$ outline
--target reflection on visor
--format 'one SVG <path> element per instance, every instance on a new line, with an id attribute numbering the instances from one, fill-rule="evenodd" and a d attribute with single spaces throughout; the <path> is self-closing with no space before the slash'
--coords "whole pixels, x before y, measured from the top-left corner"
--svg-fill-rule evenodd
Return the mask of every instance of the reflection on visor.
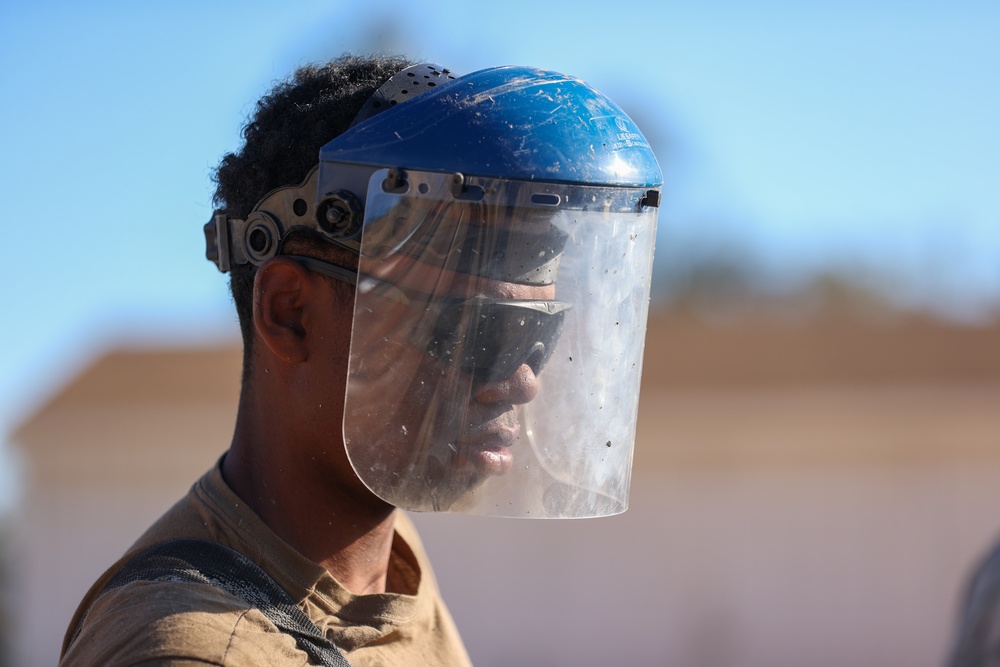
<path id="1" fill-rule="evenodd" d="M 536 375 L 552 354 L 561 331 L 564 312 L 571 307 L 568 303 L 543 300 L 513 300 L 477 297 L 469 299 L 449 299 L 433 306 L 441 312 L 435 319 L 426 347 L 428 354 L 447 363 L 456 365 L 482 381 L 493 382 L 510 376 L 523 364 L 528 364 Z"/>

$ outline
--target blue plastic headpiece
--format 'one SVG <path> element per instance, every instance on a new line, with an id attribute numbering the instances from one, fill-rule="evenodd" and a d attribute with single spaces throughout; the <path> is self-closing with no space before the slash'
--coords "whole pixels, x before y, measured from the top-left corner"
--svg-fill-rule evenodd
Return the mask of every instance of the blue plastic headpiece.
<path id="1" fill-rule="evenodd" d="M 206 256 L 223 271 L 248 262 L 259 265 L 279 252 L 283 239 L 292 228 L 307 228 L 352 251 L 359 252 L 369 178 L 375 170 L 390 169 L 386 184 L 407 170 L 448 174 L 460 185 L 466 177 L 574 185 L 649 189 L 635 200 L 638 207 L 658 207 L 661 172 L 646 139 L 632 121 L 613 101 L 576 78 L 529 67 L 503 67 L 487 69 L 457 78 L 448 70 L 429 63 L 403 69 L 382 85 L 360 111 L 351 128 L 321 148 L 319 165 L 298 185 L 284 186 L 266 194 L 245 220 L 233 219 L 218 210 L 205 226 Z"/>
<path id="2" fill-rule="evenodd" d="M 324 146 L 320 153 L 320 170 L 325 163 L 345 163 L 440 172 L 458 172 L 468 175 L 518 180 L 652 188 L 662 185 L 661 171 L 646 139 L 629 117 L 613 101 L 574 77 L 530 67 L 500 67 L 482 70 L 455 79 L 445 78 L 404 103 L 396 104 L 364 120 Z"/>

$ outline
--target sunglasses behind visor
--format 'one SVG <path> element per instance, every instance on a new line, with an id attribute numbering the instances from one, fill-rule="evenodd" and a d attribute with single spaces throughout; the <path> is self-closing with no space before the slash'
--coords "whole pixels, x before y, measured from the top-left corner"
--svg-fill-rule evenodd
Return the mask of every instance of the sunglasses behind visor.
<path id="1" fill-rule="evenodd" d="M 569 303 L 546 300 L 517 300 L 474 297 L 469 299 L 451 298 L 437 303 L 432 306 L 437 313 L 424 348 L 429 355 L 446 363 L 455 365 L 483 381 L 494 382 L 510 376 L 523 364 L 527 364 L 535 374 L 539 373 L 554 351 L 561 331 L 565 311 L 571 307 Z"/>
<path id="2" fill-rule="evenodd" d="M 531 300 L 499 299 L 480 296 L 468 298 L 451 297 L 435 300 L 412 298 L 402 289 L 380 280 L 362 275 L 364 286 L 383 296 L 416 308 L 422 304 L 427 317 L 421 319 L 422 325 L 415 327 L 410 342 L 441 362 L 456 366 L 481 381 L 494 382 L 510 376 L 525 363 L 537 374 L 552 355 L 560 335 L 565 312 L 571 308 L 570 303 L 551 300 Z M 357 272 L 309 257 L 288 255 L 312 271 L 352 284 L 358 284 Z"/>

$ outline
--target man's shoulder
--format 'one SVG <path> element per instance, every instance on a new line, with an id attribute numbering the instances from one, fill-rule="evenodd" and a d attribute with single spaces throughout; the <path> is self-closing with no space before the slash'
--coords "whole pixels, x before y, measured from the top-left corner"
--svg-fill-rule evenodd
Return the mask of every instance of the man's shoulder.
<path id="1" fill-rule="evenodd" d="M 79 665 L 132 665 L 158 661 L 164 664 L 253 665 L 306 665 L 308 657 L 296 649 L 294 639 L 278 630 L 262 613 L 242 600 L 208 584 L 174 581 L 135 581 L 106 592 L 94 601 L 61 663 L 64 667 Z"/>
<path id="2" fill-rule="evenodd" d="M 306 665 L 306 656 L 295 648 L 294 639 L 283 633 L 256 608 L 243 599 L 214 585 L 180 577 L 135 575 L 120 579 L 147 549 L 159 548 L 174 540 L 196 540 L 232 542 L 232 531 L 211 498 L 222 482 L 216 467 L 195 483 L 191 490 L 148 529 L 119 561 L 110 567 L 94 584 L 81 603 L 67 632 L 65 656 L 61 665 L 130 665 L 151 662 L 155 664 L 264 665 Z"/>

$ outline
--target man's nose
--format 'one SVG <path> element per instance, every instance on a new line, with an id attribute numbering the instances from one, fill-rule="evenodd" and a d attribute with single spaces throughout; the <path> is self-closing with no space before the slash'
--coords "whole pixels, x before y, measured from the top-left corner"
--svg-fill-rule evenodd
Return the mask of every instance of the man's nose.
<path id="1" fill-rule="evenodd" d="M 538 383 L 536 374 L 528 364 L 524 362 L 515 371 L 506 377 L 495 381 L 488 381 L 479 386 L 475 392 L 475 397 L 478 402 L 485 403 L 497 403 L 506 402 L 516 404 L 522 404 L 527 403 L 534 399 L 538 392 Z"/>

